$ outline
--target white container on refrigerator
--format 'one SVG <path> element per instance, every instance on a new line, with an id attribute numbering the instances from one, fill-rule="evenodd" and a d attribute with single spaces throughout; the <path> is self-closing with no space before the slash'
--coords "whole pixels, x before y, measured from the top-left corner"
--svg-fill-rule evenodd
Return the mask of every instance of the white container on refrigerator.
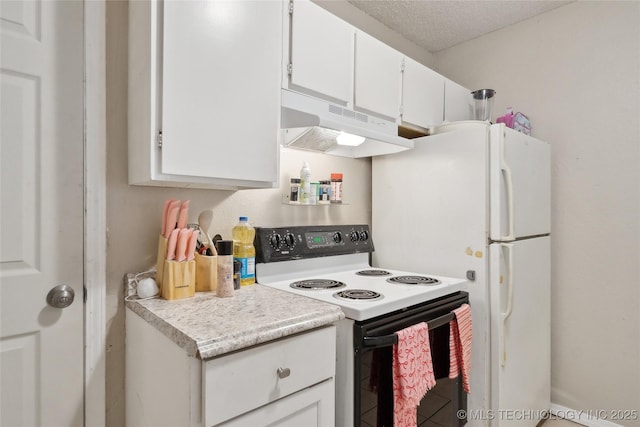
<path id="1" fill-rule="evenodd" d="M 373 265 L 459 277 L 474 272 L 475 278 L 469 285 L 473 322 L 473 343 L 469 411 L 492 409 L 496 415 L 490 424 L 499 425 L 505 410 L 530 410 L 532 415 L 521 424 L 534 426 L 538 421 L 535 414 L 548 410 L 550 405 L 550 256 L 549 252 L 550 208 L 550 144 L 497 125 L 484 122 L 460 122 L 442 126 L 437 134 L 415 140 L 415 149 L 392 155 L 375 157 L 372 161 L 372 230 L 378 242 L 395 242 L 378 246 L 373 254 Z M 489 422 L 487 413 L 475 412 L 480 416 L 469 418 L 469 425 L 484 425 Z"/>

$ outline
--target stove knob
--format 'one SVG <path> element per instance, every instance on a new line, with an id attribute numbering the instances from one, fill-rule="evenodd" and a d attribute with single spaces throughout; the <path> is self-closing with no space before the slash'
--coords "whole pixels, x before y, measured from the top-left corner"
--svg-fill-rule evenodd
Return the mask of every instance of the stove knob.
<path id="1" fill-rule="evenodd" d="M 366 231 L 361 231 L 359 234 L 359 239 L 364 242 L 366 242 L 369 238 L 369 233 Z"/>
<path id="2" fill-rule="evenodd" d="M 358 232 L 356 231 L 352 231 L 349 235 L 351 241 L 353 242 L 357 242 L 359 238 Z"/>
<path id="3" fill-rule="evenodd" d="M 333 241 L 336 243 L 342 243 L 343 240 L 342 233 L 338 231 L 333 234 Z"/>
<path id="4" fill-rule="evenodd" d="M 284 241 L 286 245 L 290 248 L 292 248 L 295 244 L 295 236 L 291 233 L 287 233 L 284 238 Z"/>
<path id="5" fill-rule="evenodd" d="M 279 249 L 282 242 L 280 235 L 276 234 L 275 234 L 270 237 L 270 245 L 275 249 Z"/>

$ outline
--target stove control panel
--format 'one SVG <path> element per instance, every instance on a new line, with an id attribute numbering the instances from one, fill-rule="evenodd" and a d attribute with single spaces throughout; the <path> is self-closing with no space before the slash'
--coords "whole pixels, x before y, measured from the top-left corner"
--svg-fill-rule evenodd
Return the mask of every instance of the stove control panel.
<path id="1" fill-rule="evenodd" d="M 368 225 L 341 225 L 339 226 L 303 226 L 281 227 L 257 227 L 254 244 L 256 249 L 256 262 L 262 263 L 328 256 L 367 252 L 374 252 L 373 243 Z"/>

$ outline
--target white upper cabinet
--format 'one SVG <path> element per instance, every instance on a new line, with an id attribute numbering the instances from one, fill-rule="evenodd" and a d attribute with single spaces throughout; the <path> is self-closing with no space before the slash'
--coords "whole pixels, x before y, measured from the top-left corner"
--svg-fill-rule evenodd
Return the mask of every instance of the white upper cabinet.
<path id="1" fill-rule="evenodd" d="M 317 5 L 307 0 L 296 0 L 292 5 L 290 52 L 291 72 L 289 82 L 289 88 L 298 91 L 334 100 L 346 105 L 352 97 L 354 27 Z"/>
<path id="2" fill-rule="evenodd" d="M 445 85 L 445 97 L 444 106 L 445 110 L 444 117 L 445 122 L 463 121 L 472 119 L 472 109 L 471 102 L 472 100 L 471 91 L 464 87 L 446 78 Z"/>
<path id="3" fill-rule="evenodd" d="M 444 99 L 445 81 L 444 77 L 412 59 L 405 56 L 402 84 L 402 102 L 401 115 L 403 123 L 426 128 L 439 125 L 443 122 L 444 112 L 444 107 L 443 103 Z"/>
<path id="4" fill-rule="evenodd" d="M 278 142 L 280 115 L 279 108 L 282 59 L 282 29 L 283 3 L 270 1 L 190 1 L 130 2 L 129 97 L 129 180 L 131 184 L 229 189 L 271 187 L 278 181 L 279 146 Z"/>
<path id="5" fill-rule="evenodd" d="M 365 33 L 358 31 L 356 35 L 355 52 L 354 108 L 376 113 L 395 119 L 399 116 L 401 75 L 402 54 L 394 49 Z"/>
<path id="6" fill-rule="evenodd" d="M 290 10 L 284 12 L 285 18 L 284 33 L 290 36 L 283 42 L 284 54 L 282 87 L 294 91 L 335 102 L 350 109 L 389 119 L 408 129 L 434 127 L 448 120 L 469 120 L 469 91 L 364 32 L 356 28 L 309 0 L 284 1 Z"/>

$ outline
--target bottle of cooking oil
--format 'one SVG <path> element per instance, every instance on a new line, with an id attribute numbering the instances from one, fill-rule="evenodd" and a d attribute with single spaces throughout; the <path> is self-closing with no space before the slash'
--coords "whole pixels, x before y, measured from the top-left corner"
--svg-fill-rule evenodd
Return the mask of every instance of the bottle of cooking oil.
<path id="1" fill-rule="evenodd" d="M 248 223 L 248 217 L 241 216 L 237 225 L 233 227 L 232 231 L 233 245 L 233 259 L 240 261 L 240 285 L 245 286 L 255 283 L 255 249 L 254 245 L 255 229 Z"/>

